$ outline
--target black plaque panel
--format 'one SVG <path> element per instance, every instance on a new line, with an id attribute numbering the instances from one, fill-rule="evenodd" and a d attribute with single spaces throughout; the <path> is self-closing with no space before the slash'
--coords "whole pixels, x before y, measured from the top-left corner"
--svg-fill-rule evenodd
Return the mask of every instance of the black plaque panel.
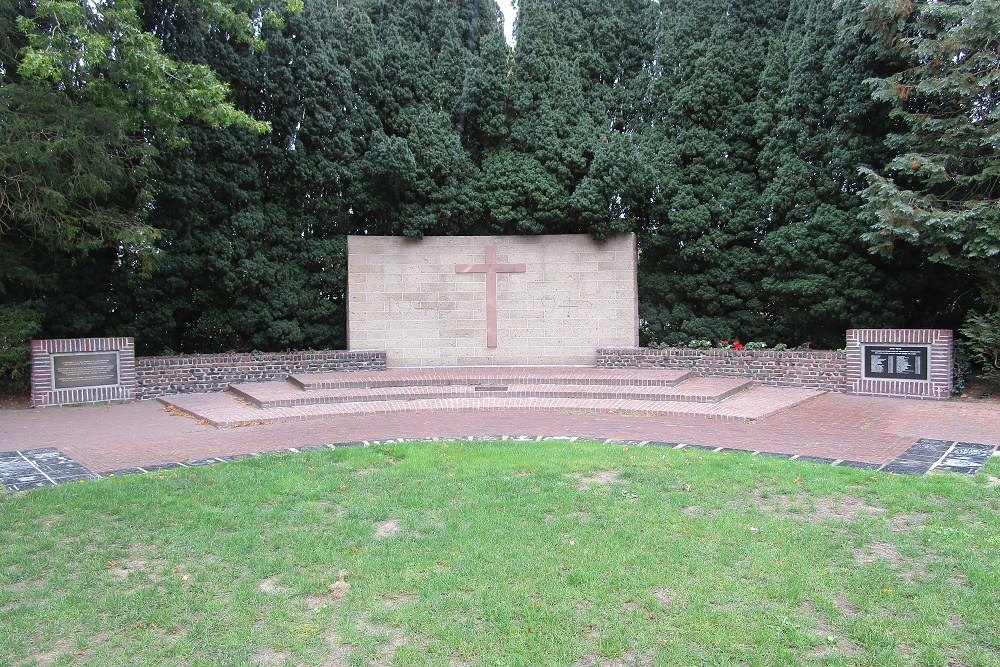
<path id="1" fill-rule="evenodd" d="M 878 379 L 921 380 L 928 380 L 928 348 L 912 346 L 864 345 L 864 377 Z"/>
<path id="2" fill-rule="evenodd" d="M 53 389 L 66 389 L 119 385 L 118 352 L 101 352 L 99 353 L 78 353 L 53 355 Z"/>

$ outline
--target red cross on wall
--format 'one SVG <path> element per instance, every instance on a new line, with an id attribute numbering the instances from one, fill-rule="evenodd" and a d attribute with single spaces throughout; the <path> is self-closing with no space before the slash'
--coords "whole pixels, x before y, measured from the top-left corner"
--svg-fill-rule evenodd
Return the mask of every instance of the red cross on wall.
<path id="1" fill-rule="evenodd" d="M 497 273 L 524 273 L 526 269 L 526 264 L 497 264 L 496 259 L 496 245 L 488 245 L 486 249 L 486 264 L 462 264 L 456 265 L 455 270 L 458 274 L 475 273 L 482 273 L 486 274 L 487 320 L 487 348 L 497 348 Z"/>

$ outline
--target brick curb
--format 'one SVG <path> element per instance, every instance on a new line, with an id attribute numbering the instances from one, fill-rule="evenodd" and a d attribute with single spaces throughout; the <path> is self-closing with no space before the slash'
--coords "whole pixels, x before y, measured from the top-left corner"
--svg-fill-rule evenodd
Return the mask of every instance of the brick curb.
<path id="1" fill-rule="evenodd" d="M 311 445 L 134 467 L 95 473 L 54 448 L 48 448 L 0 453 L 0 481 L 7 491 L 17 492 L 81 481 L 209 465 L 265 456 L 328 450 L 344 447 L 362 447 L 419 442 L 473 442 L 496 441 L 527 442 L 563 441 L 574 442 L 582 440 L 612 445 L 643 447 L 647 446 L 721 453 L 735 453 L 776 458 L 904 475 L 920 475 L 941 471 L 972 475 L 977 473 L 991 456 L 1000 456 L 1000 446 L 927 439 L 921 439 L 902 454 L 887 464 L 880 464 L 823 457 L 683 443 L 614 439 L 591 439 L 574 436 L 524 436 L 498 435 L 439 438 L 404 438 L 384 440 L 368 440 Z"/>

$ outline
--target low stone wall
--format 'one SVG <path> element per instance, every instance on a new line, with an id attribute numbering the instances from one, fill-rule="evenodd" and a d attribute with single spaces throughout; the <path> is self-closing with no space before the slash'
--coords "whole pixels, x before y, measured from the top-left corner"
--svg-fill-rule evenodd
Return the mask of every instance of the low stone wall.
<path id="1" fill-rule="evenodd" d="M 700 350 L 677 348 L 656 349 L 650 348 L 599 348 L 597 356 L 599 368 L 648 368 L 652 367 L 675 368 L 688 368 L 700 376 L 723 376 L 744 377 L 764 385 L 808 388 L 826 391 L 846 392 L 850 390 L 847 356 L 844 351 L 807 350 L 803 351 L 747 350 L 740 351 L 721 349 Z"/>
<path id="2" fill-rule="evenodd" d="M 220 391 L 227 389 L 232 383 L 283 379 L 294 373 L 308 373 L 341 371 L 386 370 L 386 352 L 370 350 L 350 351 L 328 350 L 324 351 L 298 351 L 278 353 L 236 353 L 147 357 L 136 358 L 135 369 L 136 384 L 135 398 L 146 399 L 168 394 Z"/>

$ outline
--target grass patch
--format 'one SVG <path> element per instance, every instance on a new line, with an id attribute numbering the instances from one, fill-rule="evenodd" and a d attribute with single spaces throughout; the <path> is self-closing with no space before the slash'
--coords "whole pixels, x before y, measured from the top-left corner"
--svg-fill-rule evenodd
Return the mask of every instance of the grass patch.
<path id="1" fill-rule="evenodd" d="M 853 665 L 1000 666 L 1000 489 L 991 481 L 1000 475 L 996 459 L 975 479 L 954 475 L 903 477 L 743 455 L 558 442 L 405 444 L 261 458 L 216 466 L 61 486 L 0 498 L 0 664 L 87 665 L 538 665 L 610 666 L 655 665 Z"/>

